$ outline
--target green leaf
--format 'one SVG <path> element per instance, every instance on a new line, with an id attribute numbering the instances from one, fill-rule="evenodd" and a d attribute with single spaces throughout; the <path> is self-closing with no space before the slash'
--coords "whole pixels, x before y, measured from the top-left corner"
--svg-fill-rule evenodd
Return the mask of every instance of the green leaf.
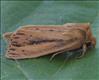
<path id="1" fill-rule="evenodd" d="M 78 60 L 76 59 L 72 59 L 66 60 L 66 53 L 63 55 L 59 55 L 55 57 L 53 61 L 50 62 L 49 60 L 51 56 L 51 55 L 46 56 L 34 59 L 18 60 L 12 60 L 6 59 L 4 55 L 5 55 L 7 46 L 6 42 L 1 38 L 2 41 L 1 46 L 2 46 L 1 51 L 1 80 L 99 80 L 99 35 L 99 1 L 1 1 L 1 20 L 2 34 L 5 32 L 10 32 L 14 31 L 18 28 L 23 25 L 34 24 L 41 25 L 39 24 L 52 25 L 61 25 L 67 23 L 73 22 L 73 23 L 77 22 L 79 23 L 86 22 L 84 23 L 90 22 L 93 33 L 95 36 L 97 40 L 97 44 L 95 49 L 92 49 L 87 52 L 89 54 L 87 54 L 82 58 Z"/>

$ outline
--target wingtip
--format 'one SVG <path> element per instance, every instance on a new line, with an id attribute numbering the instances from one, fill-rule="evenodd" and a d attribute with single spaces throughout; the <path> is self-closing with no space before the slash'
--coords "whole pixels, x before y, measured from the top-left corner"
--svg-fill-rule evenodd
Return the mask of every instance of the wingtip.
<path id="1" fill-rule="evenodd" d="M 12 32 L 7 32 L 3 34 L 3 38 L 7 39 L 8 40 L 9 40 L 11 35 L 12 35 Z"/>

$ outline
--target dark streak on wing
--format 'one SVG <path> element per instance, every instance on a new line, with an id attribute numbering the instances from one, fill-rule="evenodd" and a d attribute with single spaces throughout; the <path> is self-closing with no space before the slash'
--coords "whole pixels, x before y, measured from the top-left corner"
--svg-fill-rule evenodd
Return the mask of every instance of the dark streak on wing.
<path id="1" fill-rule="evenodd" d="M 51 42 L 64 42 L 64 40 L 62 39 L 50 39 L 52 40 L 46 39 L 38 39 L 34 40 L 30 40 L 30 44 L 33 44 L 31 45 L 36 44 L 44 43 Z"/>
<path id="2" fill-rule="evenodd" d="M 25 34 L 21 32 L 18 32 L 15 34 L 20 35 L 25 35 Z"/>
<path id="3" fill-rule="evenodd" d="M 67 40 L 59 39 L 50 39 L 52 40 L 48 39 L 40 39 L 30 40 L 30 44 L 33 45 L 34 44 L 38 44 L 50 42 L 57 42 L 62 43 L 66 42 L 64 43 L 69 43 L 74 41 L 78 39 L 76 38 L 72 38 Z"/>

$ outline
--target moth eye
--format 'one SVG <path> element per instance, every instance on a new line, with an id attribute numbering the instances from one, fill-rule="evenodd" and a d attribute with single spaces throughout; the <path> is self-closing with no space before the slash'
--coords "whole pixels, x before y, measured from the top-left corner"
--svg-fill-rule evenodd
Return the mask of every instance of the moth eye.
<path id="1" fill-rule="evenodd" d="M 90 41 L 86 43 L 87 47 L 92 47 L 93 46 L 91 42 Z"/>

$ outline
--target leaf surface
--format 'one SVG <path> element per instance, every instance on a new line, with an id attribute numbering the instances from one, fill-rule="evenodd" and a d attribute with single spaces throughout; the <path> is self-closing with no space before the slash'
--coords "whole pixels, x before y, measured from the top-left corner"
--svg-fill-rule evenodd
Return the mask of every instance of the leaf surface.
<path id="1" fill-rule="evenodd" d="M 47 25 L 61 25 L 63 24 L 72 22 L 75 23 L 75 22 L 82 23 L 90 22 L 93 33 L 95 36 L 97 40 L 97 44 L 95 49 L 92 49 L 86 52 L 89 54 L 87 54 L 82 58 L 78 60 L 76 59 L 69 59 L 67 62 L 66 57 L 66 53 L 65 51 L 64 55 L 60 55 L 56 56 L 52 62 L 49 61 L 51 55 L 46 56 L 34 59 L 18 60 L 10 60 L 5 58 L 4 56 L 6 52 L 7 45 L 5 41 L 1 38 L 2 41 L 1 46 L 2 46 L 1 51 L 1 80 L 67 80 L 98 80 L 99 78 L 99 1 L 1 1 L 1 22 L 2 32 L 1 36 L 4 32 L 12 32 L 16 30 L 20 26 L 33 24 L 42 25 L 40 24 Z"/>

